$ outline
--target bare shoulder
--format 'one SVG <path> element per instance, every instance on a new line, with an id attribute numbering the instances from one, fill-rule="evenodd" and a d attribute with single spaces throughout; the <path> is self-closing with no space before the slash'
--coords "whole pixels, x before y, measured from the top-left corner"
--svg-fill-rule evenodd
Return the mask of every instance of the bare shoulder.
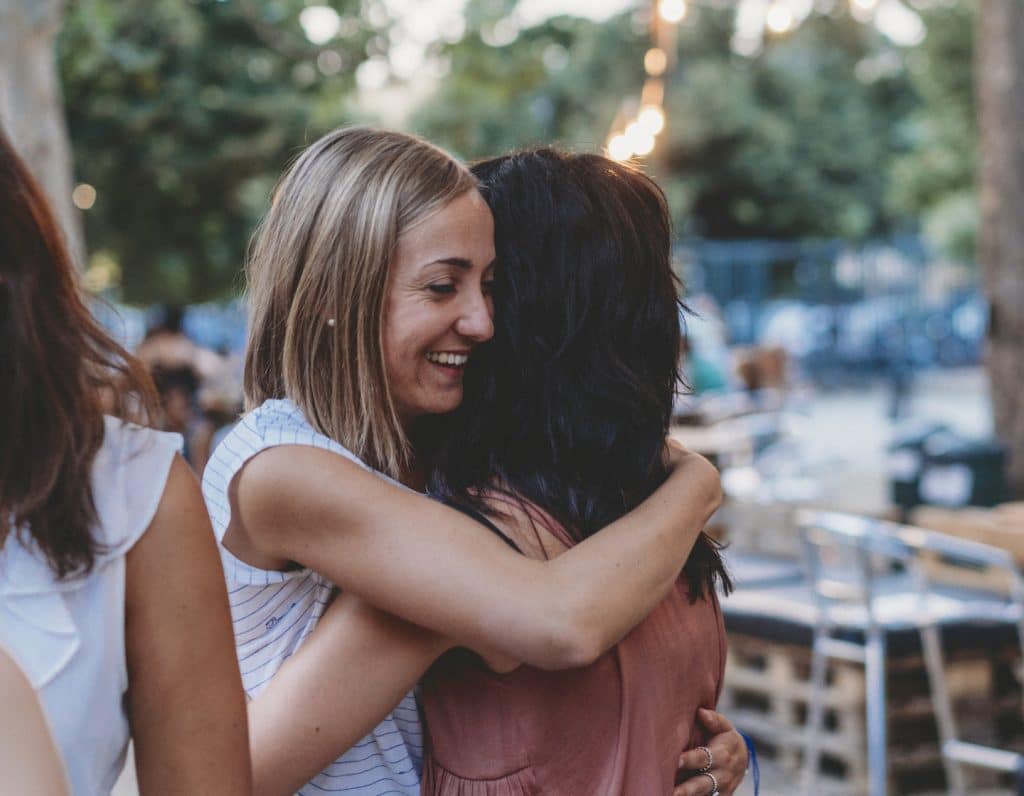
<path id="1" fill-rule="evenodd" d="M 127 596 L 129 601 L 154 591 L 154 586 L 162 581 L 186 578 L 188 583 L 197 571 L 204 571 L 219 574 L 219 562 L 214 537 L 197 478 L 189 466 L 180 455 L 175 454 L 158 507 L 146 531 L 127 554 L 128 590 Z M 168 566 L 169 561 L 175 562 L 176 566 Z"/>
<path id="2" fill-rule="evenodd" d="M 233 496 L 249 505 L 271 510 L 289 502 L 302 501 L 325 485 L 342 492 L 350 489 L 355 493 L 379 482 L 385 483 L 382 478 L 357 463 L 335 452 L 308 445 L 288 444 L 268 448 L 251 457 L 239 470 L 232 482 Z"/>
<path id="3" fill-rule="evenodd" d="M 264 449 L 248 460 L 237 472 L 228 488 L 231 518 L 223 543 L 235 556 L 248 563 L 266 569 L 282 569 L 301 553 L 305 538 L 328 527 L 334 532 L 343 531 L 365 520 L 373 506 L 387 506 L 403 499 L 405 491 L 358 463 L 332 451 L 307 445 L 289 444 Z"/>

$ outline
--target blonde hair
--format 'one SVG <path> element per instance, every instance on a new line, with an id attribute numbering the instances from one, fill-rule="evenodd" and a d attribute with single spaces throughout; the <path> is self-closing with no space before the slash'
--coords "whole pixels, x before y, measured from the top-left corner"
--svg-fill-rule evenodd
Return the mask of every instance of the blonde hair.
<path id="1" fill-rule="evenodd" d="M 386 375 L 383 347 L 384 308 L 390 268 L 400 235 L 476 185 L 473 175 L 447 153 L 419 138 L 391 131 L 356 127 L 334 130 L 307 148 L 286 172 L 277 186 L 271 207 L 255 234 L 246 268 L 251 321 L 245 364 L 244 386 L 247 410 L 271 398 L 289 398 L 301 408 L 309 422 L 320 432 L 342 444 L 370 466 L 397 478 L 411 460 L 410 444 L 397 415 Z"/>

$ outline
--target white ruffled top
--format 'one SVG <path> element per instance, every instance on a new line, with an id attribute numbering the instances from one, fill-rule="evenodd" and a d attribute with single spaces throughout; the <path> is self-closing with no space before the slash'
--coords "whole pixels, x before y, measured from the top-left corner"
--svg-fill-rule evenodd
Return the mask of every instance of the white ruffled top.
<path id="1" fill-rule="evenodd" d="M 99 523 L 94 536 L 105 548 L 90 575 L 59 582 L 34 544 L 24 544 L 12 535 L 0 550 L 0 645 L 11 653 L 37 691 L 68 774 L 72 792 L 78 796 L 109 793 L 123 766 L 130 733 L 123 702 L 127 687 L 124 628 L 125 606 L 125 555 L 148 528 L 161 499 L 173 458 L 182 446 L 181 436 L 130 425 L 109 417 L 105 419 L 105 438 L 92 467 L 92 485 Z"/>

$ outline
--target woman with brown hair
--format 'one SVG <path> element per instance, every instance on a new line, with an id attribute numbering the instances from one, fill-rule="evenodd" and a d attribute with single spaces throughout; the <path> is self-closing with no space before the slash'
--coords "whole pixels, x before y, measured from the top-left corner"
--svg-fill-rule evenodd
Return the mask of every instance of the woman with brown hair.
<path id="1" fill-rule="evenodd" d="M 181 438 L 144 427 L 154 390 L 140 365 L 99 327 L 86 306 L 54 217 L 37 184 L 0 132 L 0 370 L 6 384 L 0 394 L 0 649 L 7 649 L 37 693 L 75 795 L 108 793 L 119 775 L 131 736 L 141 792 L 247 794 L 251 788 L 244 702 L 232 647 L 225 589 L 198 484 L 179 454 Z"/>

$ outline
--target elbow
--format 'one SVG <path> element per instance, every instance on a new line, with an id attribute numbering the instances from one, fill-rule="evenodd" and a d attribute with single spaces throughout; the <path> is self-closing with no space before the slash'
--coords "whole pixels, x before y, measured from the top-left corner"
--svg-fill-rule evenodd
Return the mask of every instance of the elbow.
<path id="1" fill-rule="evenodd" d="M 542 668 L 554 670 L 585 667 L 595 662 L 610 646 L 595 628 L 595 624 L 585 611 L 570 611 L 563 615 L 552 629 L 549 647 L 549 659 Z"/>

